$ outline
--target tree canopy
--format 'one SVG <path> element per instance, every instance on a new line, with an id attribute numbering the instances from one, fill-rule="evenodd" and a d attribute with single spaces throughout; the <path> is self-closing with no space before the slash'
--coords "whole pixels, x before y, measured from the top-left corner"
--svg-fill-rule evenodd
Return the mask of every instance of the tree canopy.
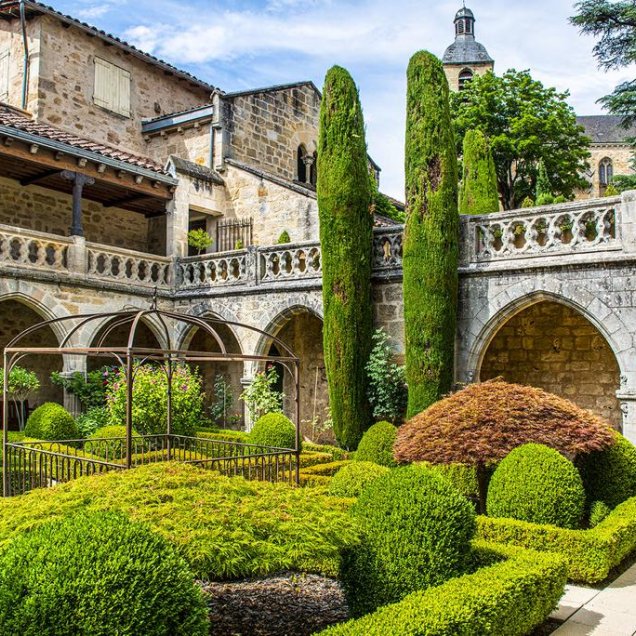
<path id="1" fill-rule="evenodd" d="M 454 121 L 458 154 L 460 154 L 464 137 L 468 130 L 479 130 L 488 137 L 495 164 L 499 194 L 504 209 L 513 209 L 519 207 L 524 198 L 534 196 L 539 162 L 543 159 L 552 187 L 553 194 L 571 198 L 577 188 L 587 186 L 586 180 L 581 175 L 587 167 L 590 140 L 584 134 L 583 127 L 577 124 L 575 112 L 567 102 L 568 92 L 559 93 L 556 89 L 544 87 L 542 83 L 533 79 L 528 71 L 517 71 L 513 69 L 498 77 L 491 72 L 473 78 L 464 89 L 451 97 L 451 108 Z"/>
<path id="2" fill-rule="evenodd" d="M 577 14 L 570 19 L 572 23 L 580 28 L 582 33 L 600 38 L 594 47 L 593 52 L 601 68 L 607 70 L 625 67 L 636 61 L 636 2 L 629 0 L 612 1 L 606 0 L 584 0 L 575 4 Z M 612 93 L 598 100 L 614 114 L 622 117 L 625 126 L 629 126 L 636 122 L 636 79 L 619 84 Z"/>

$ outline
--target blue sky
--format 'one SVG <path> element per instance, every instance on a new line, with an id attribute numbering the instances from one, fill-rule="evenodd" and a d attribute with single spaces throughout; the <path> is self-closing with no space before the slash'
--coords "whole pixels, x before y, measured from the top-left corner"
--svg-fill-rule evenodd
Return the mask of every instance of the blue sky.
<path id="1" fill-rule="evenodd" d="M 227 91 L 312 79 L 320 88 L 326 71 L 333 63 L 347 67 L 358 83 L 365 115 L 369 152 L 382 167 L 382 190 L 398 198 L 403 198 L 403 151 L 405 72 L 410 54 L 423 47 L 440 56 L 454 37 L 452 19 L 462 0 L 393 0 L 389 2 L 377 0 L 194 0 L 184 1 L 160 0 L 51 0 L 55 8 L 106 30 Z M 471 0 L 466 4 L 476 13 L 476 34 L 494 59 L 498 73 L 510 68 L 530 69 L 534 77 L 561 90 L 570 89 L 570 102 L 580 115 L 600 113 L 596 100 L 611 91 L 616 84 L 635 75 L 634 68 L 606 73 L 598 70 L 591 53 L 595 40 L 581 36 L 566 20 L 574 11 L 571 0 Z"/>

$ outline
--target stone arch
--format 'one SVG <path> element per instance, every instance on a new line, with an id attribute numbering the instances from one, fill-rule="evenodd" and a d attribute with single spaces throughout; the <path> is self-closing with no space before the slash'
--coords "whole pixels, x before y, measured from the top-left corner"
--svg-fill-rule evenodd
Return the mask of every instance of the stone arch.
<path id="1" fill-rule="evenodd" d="M 591 409 L 620 429 L 622 417 L 620 405 L 616 396 L 620 387 L 621 373 L 618 359 L 603 325 L 585 308 L 570 300 L 549 293 L 534 293 L 509 305 L 493 317 L 482 333 L 475 365 L 475 379 L 486 380 L 499 375 L 510 381 L 537 386 L 570 399 L 582 407 Z"/>
<path id="2" fill-rule="evenodd" d="M 207 316 L 213 318 L 217 318 L 232 323 L 241 323 L 237 316 L 225 307 L 214 302 L 214 307 L 210 303 L 201 303 L 188 308 L 187 314 L 190 315 L 203 318 Z M 176 325 L 174 342 L 176 349 L 187 349 L 196 329 L 189 325 L 182 323 Z M 226 325 L 237 342 L 241 352 L 247 351 L 249 348 L 246 344 L 248 334 L 240 332 L 232 325 Z"/>

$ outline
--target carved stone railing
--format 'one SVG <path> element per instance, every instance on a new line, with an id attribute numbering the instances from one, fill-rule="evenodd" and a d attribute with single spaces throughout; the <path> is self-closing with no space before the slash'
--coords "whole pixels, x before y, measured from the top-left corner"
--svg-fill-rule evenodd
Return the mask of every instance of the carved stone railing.
<path id="1" fill-rule="evenodd" d="M 393 270 L 398 269 L 402 267 L 402 251 L 403 225 L 390 228 L 382 228 L 374 231 L 373 242 L 373 259 L 372 263 L 374 271 Z"/>
<path id="2" fill-rule="evenodd" d="M 462 234 L 464 261 L 475 263 L 503 260 L 621 249 L 621 197 L 609 198 L 524 209 L 486 215 L 462 218 L 463 230 Z"/>
<path id="3" fill-rule="evenodd" d="M 243 250 L 185 258 L 178 261 L 176 266 L 178 270 L 177 283 L 178 288 L 190 289 L 204 287 L 213 287 L 232 284 L 238 284 L 246 282 L 247 276 L 247 268 L 248 250 Z"/>
<path id="4" fill-rule="evenodd" d="M 259 279 L 263 281 L 274 281 L 286 279 L 305 279 L 321 277 L 322 273 L 321 250 L 318 242 L 303 242 L 258 249 Z"/>
<path id="5" fill-rule="evenodd" d="M 150 287 L 167 287 L 171 282 L 172 259 L 129 250 L 94 244 L 86 243 L 87 275 L 92 278 L 107 279 L 138 285 Z"/>
<path id="6" fill-rule="evenodd" d="M 14 266 L 61 272 L 68 270 L 68 250 L 72 243 L 71 239 L 4 225 L 0 225 L 0 264 Z"/>

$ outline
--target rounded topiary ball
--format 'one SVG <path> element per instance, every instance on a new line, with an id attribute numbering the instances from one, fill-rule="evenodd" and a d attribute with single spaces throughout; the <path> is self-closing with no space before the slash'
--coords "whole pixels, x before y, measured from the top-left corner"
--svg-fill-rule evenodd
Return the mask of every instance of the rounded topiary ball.
<path id="1" fill-rule="evenodd" d="M 607 449 L 584 456 L 581 462 L 581 473 L 588 501 L 602 501 L 612 509 L 629 498 L 636 496 L 636 447 L 631 442 L 618 433 L 616 444 Z"/>
<path id="2" fill-rule="evenodd" d="M 328 491 L 330 495 L 339 497 L 352 498 L 357 497 L 368 484 L 387 473 L 390 468 L 371 462 L 366 462 L 357 461 L 349 464 L 340 469 L 333 477 L 330 482 Z"/>
<path id="3" fill-rule="evenodd" d="M 358 519 L 363 532 L 361 543 L 343 554 L 342 579 L 350 610 L 355 617 L 375 610 L 379 606 L 398 601 L 411 592 L 440 584 L 451 578 L 466 573 L 470 562 L 471 540 L 475 530 L 475 515 L 472 505 L 444 478 L 437 472 L 423 467 L 404 467 L 391 470 L 385 475 L 373 480 L 361 493 L 352 510 Z"/>
<path id="4" fill-rule="evenodd" d="M 80 435 L 79 431 L 74 419 L 70 413 L 60 405 L 55 403 L 50 402 L 43 404 L 34 410 L 28 419 L 24 431 L 26 437 L 44 440 L 62 440 L 77 439 Z"/>
<path id="5" fill-rule="evenodd" d="M 252 429 L 249 434 L 248 443 L 256 445 L 289 449 L 295 449 L 296 432 L 295 427 L 291 420 L 281 413 L 269 413 L 259 418 Z"/>
<path id="6" fill-rule="evenodd" d="M 397 431 L 397 427 L 390 423 L 385 421 L 381 421 L 373 425 L 364 433 L 356 451 L 355 460 L 358 461 L 373 462 L 382 466 L 393 467 L 397 465 L 393 456 L 393 447 L 396 439 Z"/>
<path id="7" fill-rule="evenodd" d="M 507 517 L 540 524 L 550 524 L 566 528 L 578 528 L 584 511 L 585 501 L 585 493 L 580 475 L 572 463 L 557 451 L 541 444 L 525 444 L 511 451 L 500 463 L 493 474 L 489 485 L 487 497 L 487 511 L 489 516 L 498 517 Z"/>
<path id="8" fill-rule="evenodd" d="M 140 524 L 134 523 L 120 514 L 102 512 L 80 514 L 43 525 L 23 534 L 5 546 L 0 556 L 0 634 L 90 634 L 94 635 L 125 634 L 202 636 L 208 633 L 207 607 L 200 588 L 196 585 L 185 561 L 167 540 Z"/>

